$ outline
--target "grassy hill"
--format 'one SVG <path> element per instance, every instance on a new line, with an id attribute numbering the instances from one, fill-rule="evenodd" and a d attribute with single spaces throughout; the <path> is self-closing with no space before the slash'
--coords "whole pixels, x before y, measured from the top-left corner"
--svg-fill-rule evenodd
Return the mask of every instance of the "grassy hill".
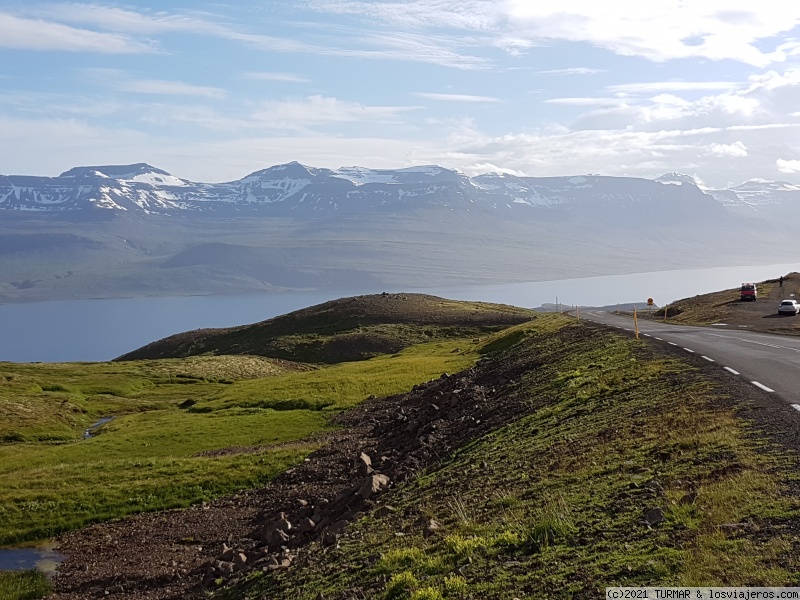
<path id="1" fill-rule="evenodd" d="M 381 294 L 339 299 L 255 324 L 230 328 L 197 330 L 170 336 L 119 357 L 119 361 L 153 358 L 171 358 L 210 354 L 257 355 L 311 363 L 334 363 L 371 358 L 378 355 L 395 353 L 413 344 L 473 335 L 478 336 L 529 320 L 536 313 L 526 309 L 488 303 L 453 301 L 422 294 Z"/>
<path id="2" fill-rule="evenodd" d="M 800 505 L 796 492 L 797 453 L 789 432 L 797 430 L 800 418 L 754 388 L 704 370 L 701 362 L 563 315 L 536 315 L 521 309 L 406 294 L 344 299 L 246 327 L 185 333 L 144 348 L 140 360 L 62 365 L 0 363 L 0 423 L 0 543 L 59 534 L 68 559 L 55 579 L 53 600 L 105 597 L 109 589 L 149 598 L 252 598 L 435 600 L 442 598 L 601 598 L 606 585 L 800 585 Z M 277 349 L 292 357 L 313 356 L 313 365 L 266 357 Z M 116 417 L 84 440 L 84 429 L 106 414 Z M 380 345 L 340 342 L 367 334 L 381 339 Z M 283 515 L 292 525 L 282 537 L 274 532 Z M 375 491 L 364 492 L 364 482 L 380 475 Z M 0 595 L 12 578 L 0 575 Z M 244 346 L 262 355 L 237 354 Z"/>
<path id="3" fill-rule="evenodd" d="M 498 352 L 448 385 L 433 382 L 392 402 L 392 414 L 415 414 L 424 431 L 447 431 L 447 418 L 430 405 L 441 406 L 455 390 L 474 418 L 472 431 L 442 457 L 411 449 L 415 468 L 405 474 L 393 463 L 386 470 L 398 484 L 364 508 L 336 538 L 299 542 L 290 568 L 247 574 L 215 593 L 214 598 L 334 598 L 436 599 L 449 598 L 602 598 L 606 586 L 681 586 L 798 585 L 798 500 L 794 493 L 797 456 L 767 440 L 765 432 L 787 427 L 789 423 L 763 420 L 770 407 L 754 403 L 746 389 L 701 372 L 679 357 L 603 329 L 553 316 L 503 332 L 491 342 Z M 385 455 L 397 462 L 405 428 L 382 421 L 390 418 L 376 402 L 347 422 L 355 427 L 371 415 L 382 414 L 375 436 L 361 442 L 372 457 Z M 301 522 L 302 510 L 279 502 L 265 507 L 261 518 L 268 522 L 280 509 L 293 522 Z M 283 495 L 319 502 L 312 490 L 300 491 L 279 477 Z M 448 448 L 447 432 L 431 443 Z M 476 402 L 474 389 L 494 390 Z M 774 411 L 794 419 L 777 405 Z"/>

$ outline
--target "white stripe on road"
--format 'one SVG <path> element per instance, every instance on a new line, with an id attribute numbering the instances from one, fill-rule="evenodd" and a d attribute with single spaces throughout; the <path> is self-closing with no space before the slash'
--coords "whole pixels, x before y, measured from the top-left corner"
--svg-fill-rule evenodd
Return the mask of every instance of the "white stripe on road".
<path id="1" fill-rule="evenodd" d="M 656 340 L 663 341 L 663 339 L 658 337 L 655 337 Z"/>
<path id="2" fill-rule="evenodd" d="M 797 410 L 800 411 L 800 405 L 798 404 L 791 404 L 792 407 Z"/>
<path id="3" fill-rule="evenodd" d="M 683 347 L 685 348 L 682 349 L 690 353 L 694 353 L 695 351 L 691 349 Z"/>
<path id="4" fill-rule="evenodd" d="M 678 346 L 678 344 L 673 342 L 668 342 L 668 344 L 674 346 Z"/>
<path id="5" fill-rule="evenodd" d="M 766 343 L 748 339 L 736 336 L 722 335 L 714 333 L 707 333 L 706 335 L 723 338 L 734 339 L 741 342 L 764 346 L 779 349 L 792 351 L 800 353 L 800 349 L 782 345 Z"/>
<path id="6" fill-rule="evenodd" d="M 649 334 L 645 333 L 643 335 L 647 337 L 653 337 Z"/>
<path id="7" fill-rule="evenodd" d="M 737 371 L 729 367 L 723 367 L 725 370 L 735 375 L 739 375 L 741 374 Z"/>
<path id="8" fill-rule="evenodd" d="M 707 361 L 711 362 L 715 362 L 715 360 L 707 356 L 703 355 L 701 357 Z"/>
<path id="9" fill-rule="evenodd" d="M 765 391 L 770 393 L 774 392 L 774 390 L 762 384 L 757 381 L 751 381 L 752 384 L 761 389 Z"/>

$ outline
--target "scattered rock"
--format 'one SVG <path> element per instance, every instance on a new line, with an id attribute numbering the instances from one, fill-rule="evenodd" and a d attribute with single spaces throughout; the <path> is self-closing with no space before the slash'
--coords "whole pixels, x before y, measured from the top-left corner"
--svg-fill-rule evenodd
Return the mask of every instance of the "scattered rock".
<path id="1" fill-rule="evenodd" d="M 378 473 L 373 473 L 373 474 L 365 478 L 358 490 L 357 493 L 362 499 L 367 499 L 385 490 L 390 485 L 390 478 L 386 475 Z"/>
<path id="2" fill-rule="evenodd" d="M 665 517 L 663 510 L 657 507 L 647 510 L 644 516 L 646 522 L 651 526 L 655 525 L 664 521 Z"/>
<path id="3" fill-rule="evenodd" d="M 361 452 L 359 456 L 355 462 L 355 466 L 359 474 L 364 477 L 373 473 L 372 462 L 370 457 L 365 452 Z"/>

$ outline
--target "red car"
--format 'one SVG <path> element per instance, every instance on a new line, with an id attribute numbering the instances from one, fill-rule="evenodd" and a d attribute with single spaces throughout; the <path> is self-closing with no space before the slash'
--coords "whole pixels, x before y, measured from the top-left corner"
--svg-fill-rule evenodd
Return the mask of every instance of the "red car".
<path id="1" fill-rule="evenodd" d="M 757 287 L 755 283 L 742 283 L 740 290 L 740 297 L 741 301 L 757 301 Z"/>

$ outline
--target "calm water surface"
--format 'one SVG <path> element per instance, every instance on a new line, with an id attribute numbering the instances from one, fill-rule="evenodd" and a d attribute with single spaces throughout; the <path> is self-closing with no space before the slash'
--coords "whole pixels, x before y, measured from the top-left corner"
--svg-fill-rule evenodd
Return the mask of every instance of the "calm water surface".
<path id="1" fill-rule="evenodd" d="M 218 296 L 164 297 L 64 301 L 0 305 L 0 360 L 18 362 L 99 361 L 108 360 L 153 341 L 178 332 L 207 327 L 224 327 L 255 322 L 342 296 L 384 291 L 380 290 L 352 290 L 345 292 L 304 292 Z M 566 305 L 602 306 L 630 302 L 641 302 L 651 297 L 660 305 L 685 297 L 738 286 L 742 281 L 759 281 L 800 270 L 800 263 L 680 270 L 503 285 L 393 290 L 386 291 L 424 292 L 454 299 L 486 301 L 533 307 L 558 301 Z"/>
<path id="2" fill-rule="evenodd" d="M 64 560 L 64 556 L 59 554 L 54 543 L 46 542 L 47 543 L 30 544 L 13 547 L 0 548 L 0 571 L 17 571 L 37 569 L 51 576 L 55 574 L 56 567 Z"/>

